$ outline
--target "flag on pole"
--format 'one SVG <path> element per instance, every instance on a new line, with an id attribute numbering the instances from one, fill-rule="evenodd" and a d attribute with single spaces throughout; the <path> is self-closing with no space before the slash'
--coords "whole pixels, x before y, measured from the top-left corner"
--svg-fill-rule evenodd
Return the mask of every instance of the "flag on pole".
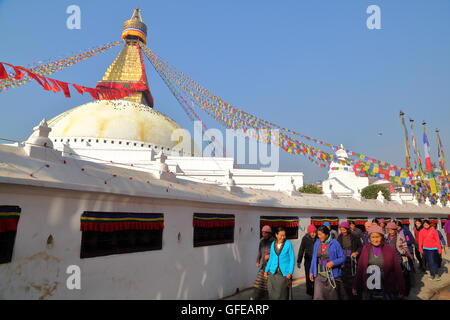
<path id="1" fill-rule="evenodd" d="M 425 163 L 426 171 L 428 175 L 431 192 L 435 194 L 437 193 L 436 183 L 435 180 L 434 173 L 429 150 L 429 143 L 427 137 L 425 123 L 424 124 L 424 132 L 423 136 L 424 150 Z"/>

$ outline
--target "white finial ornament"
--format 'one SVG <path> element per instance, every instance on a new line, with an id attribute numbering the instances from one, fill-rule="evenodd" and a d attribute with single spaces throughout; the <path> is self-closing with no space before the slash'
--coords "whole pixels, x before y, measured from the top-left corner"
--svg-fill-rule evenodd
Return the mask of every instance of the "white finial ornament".
<path id="1" fill-rule="evenodd" d="M 228 169 L 228 170 L 225 176 L 227 180 L 227 185 L 230 186 L 235 186 L 236 184 L 234 179 L 233 178 L 233 173 L 232 175 L 231 170 Z"/>
<path id="2" fill-rule="evenodd" d="M 176 179 L 176 175 L 172 172 L 169 171 L 169 168 L 166 162 L 167 157 L 162 150 L 161 150 L 155 158 L 156 162 L 156 172 L 153 172 L 153 174 L 157 179 L 161 179 L 171 181 L 175 181 Z"/>
<path id="3" fill-rule="evenodd" d="M 297 189 L 295 185 L 295 181 L 293 177 L 291 175 L 290 179 L 290 183 L 289 190 L 288 188 L 285 192 L 290 196 L 299 196 L 301 195 L 299 191 Z"/>
<path id="4" fill-rule="evenodd" d="M 381 202 L 381 203 L 385 203 L 385 198 L 382 193 L 381 190 L 380 190 L 377 195 L 377 200 Z"/>
<path id="5" fill-rule="evenodd" d="M 441 202 L 440 197 L 437 201 L 436 206 L 437 204 L 437 206 L 442 208 L 443 206 Z"/>
<path id="6" fill-rule="evenodd" d="M 158 153 L 158 154 L 155 159 L 159 162 L 159 168 L 160 172 L 168 172 L 169 170 L 168 166 L 165 162 L 167 158 L 167 157 L 162 150 Z"/>
<path id="7" fill-rule="evenodd" d="M 48 126 L 46 119 L 44 118 L 39 124 L 39 125 L 33 128 L 34 133 L 27 141 L 28 144 L 36 146 L 49 148 L 53 148 L 53 144 L 50 138 L 49 137 L 49 133 L 50 133 L 52 129 Z"/>
<path id="8" fill-rule="evenodd" d="M 432 205 L 430 201 L 429 197 L 426 197 L 425 204 L 425 205 L 429 206 L 433 206 Z"/>
<path id="9" fill-rule="evenodd" d="M 53 143 L 49 137 L 49 133 L 53 130 L 48 126 L 47 122 L 44 118 L 39 124 L 39 125 L 33 128 L 34 132 L 24 144 L 24 150 L 28 156 L 39 159 L 47 161 L 55 161 L 59 160 L 61 156 L 61 152 L 53 149 Z"/>
<path id="10" fill-rule="evenodd" d="M 297 191 L 295 185 L 295 183 L 293 182 L 295 182 L 293 177 L 291 175 L 291 189 L 294 193 L 295 192 Z"/>
<path id="11" fill-rule="evenodd" d="M 362 198 L 361 193 L 359 188 L 357 188 L 357 190 L 353 192 L 353 198 L 357 200 L 358 201 L 362 201 Z"/>
<path id="12" fill-rule="evenodd" d="M 333 190 L 333 186 L 330 182 L 329 189 L 329 193 L 325 193 L 326 196 L 331 199 L 336 199 L 338 198 L 336 194 Z"/>
<path id="13" fill-rule="evenodd" d="M 235 180 L 233 179 L 233 175 L 231 171 L 231 170 L 228 169 L 225 174 L 225 186 L 227 190 L 231 192 L 240 190 L 240 188 L 236 186 Z"/>

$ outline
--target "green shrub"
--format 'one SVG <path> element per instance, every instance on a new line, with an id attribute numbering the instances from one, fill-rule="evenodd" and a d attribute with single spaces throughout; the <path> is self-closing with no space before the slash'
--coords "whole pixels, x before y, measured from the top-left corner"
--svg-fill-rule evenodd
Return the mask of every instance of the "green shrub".
<path id="1" fill-rule="evenodd" d="M 361 194 L 362 197 L 366 199 L 376 199 L 378 195 L 378 192 L 381 191 L 386 200 L 391 200 L 390 192 L 389 192 L 387 188 L 379 185 L 371 185 L 362 189 Z"/>
<path id="2" fill-rule="evenodd" d="M 307 184 L 303 186 L 299 189 L 299 192 L 303 193 L 318 194 L 323 194 L 323 193 L 322 189 L 314 185 L 310 184 Z"/>

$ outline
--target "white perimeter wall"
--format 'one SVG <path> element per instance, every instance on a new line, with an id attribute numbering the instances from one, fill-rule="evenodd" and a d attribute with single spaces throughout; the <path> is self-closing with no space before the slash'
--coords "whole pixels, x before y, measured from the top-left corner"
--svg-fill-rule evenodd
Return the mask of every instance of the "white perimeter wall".
<path id="1" fill-rule="evenodd" d="M 0 265 L 0 299 L 216 299 L 233 294 L 237 288 L 241 290 L 251 286 L 257 272 L 255 264 L 259 240 L 259 219 L 261 215 L 287 215 L 300 216 L 301 225 L 298 239 L 292 240 L 296 258 L 301 239 L 312 215 L 337 216 L 331 213 L 300 213 L 290 209 L 258 208 L 143 198 L 106 194 L 0 184 L 0 205 L 19 205 L 22 210 L 17 232 L 12 262 Z M 164 213 L 165 224 L 162 250 L 79 259 L 81 241 L 80 216 L 85 211 Z M 193 212 L 236 214 L 235 243 L 193 248 Z M 78 265 L 81 269 L 81 290 L 69 290 L 66 286 L 68 265 Z M 53 248 L 47 248 L 46 242 L 49 235 L 53 235 L 54 243 Z M 304 270 L 295 268 L 294 278 L 304 276 Z M 178 242 L 179 231 L 182 238 Z M 342 220 L 349 215 L 343 214 Z"/>

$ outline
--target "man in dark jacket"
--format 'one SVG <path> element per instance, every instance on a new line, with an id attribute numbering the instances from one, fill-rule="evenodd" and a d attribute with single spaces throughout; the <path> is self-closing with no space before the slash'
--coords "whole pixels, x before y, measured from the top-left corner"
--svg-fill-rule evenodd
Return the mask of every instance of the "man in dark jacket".
<path id="1" fill-rule="evenodd" d="M 350 230 L 352 234 L 356 236 L 360 239 L 361 239 L 363 233 L 362 230 L 357 227 L 354 221 L 350 221 L 349 223 L 350 227 Z"/>
<path id="2" fill-rule="evenodd" d="M 358 257 L 361 252 L 362 248 L 362 243 L 360 238 L 351 232 L 350 227 L 348 222 L 343 222 L 339 224 L 340 233 L 337 239 L 344 251 L 346 259 L 343 265 L 342 272 L 342 276 L 344 287 L 347 293 L 347 296 L 351 299 L 353 299 L 352 290 L 353 280 L 356 273 L 357 261 Z"/>
<path id="3" fill-rule="evenodd" d="M 302 239 L 298 254 L 297 263 L 298 268 L 301 269 L 301 263 L 304 256 L 304 264 L 306 280 L 306 293 L 313 297 L 314 293 L 314 285 L 309 278 L 309 274 L 311 263 L 313 252 L 314 244 L 317 238 L 317 230 L 314 225 L 310 225 L 307 229 L 307 233 Z"/>

